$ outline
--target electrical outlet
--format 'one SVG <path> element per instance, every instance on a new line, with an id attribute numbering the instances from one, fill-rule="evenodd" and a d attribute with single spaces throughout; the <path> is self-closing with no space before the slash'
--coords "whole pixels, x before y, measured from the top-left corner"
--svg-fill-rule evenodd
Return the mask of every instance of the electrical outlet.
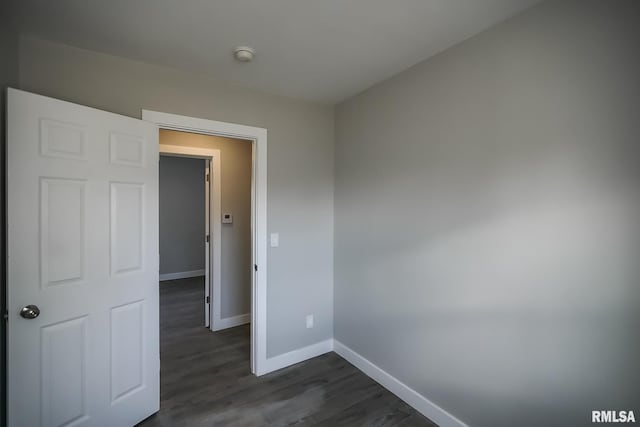
<path id="1" fill-rule="evenodd" d="M 310 314 L 306 316 L 306 328 L 308 329 L 313 328 L 314 324 L 314 316 L 311 314 Z"/>

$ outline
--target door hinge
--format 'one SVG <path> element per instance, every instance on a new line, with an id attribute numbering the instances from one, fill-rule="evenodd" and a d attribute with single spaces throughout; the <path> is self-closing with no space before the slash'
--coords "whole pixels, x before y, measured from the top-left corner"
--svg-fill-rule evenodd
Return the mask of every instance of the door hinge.
<path id="1" fill-rule="evenodd" d="M 206 242 L 208 243 L 210 240 L 210 236 L 208 235 L 206 235 Z"/>
<path id="2" fill-rule="evenodd" d="M 254 264 L 254 271 L 258 272 L 256 271 L 258 271 L 258 267 L 257 264 Z"/>
<path id="3" fill-rule="evenodd" d="M 210 296 L 206 296 L 206 297 L 205 299 L 207 304 L 211 303 L 210 302 Z"/>
<path id="4" fill-rule="evenodd" d="M 206 182 L 209 182 L 209 174 L 206 174 Z"/>
<path id="5" fill-rule="evenodd" d="M 4 320 L 7 321 L 8 321 L 8 310 L 6 310 L 3 315 Z"/>

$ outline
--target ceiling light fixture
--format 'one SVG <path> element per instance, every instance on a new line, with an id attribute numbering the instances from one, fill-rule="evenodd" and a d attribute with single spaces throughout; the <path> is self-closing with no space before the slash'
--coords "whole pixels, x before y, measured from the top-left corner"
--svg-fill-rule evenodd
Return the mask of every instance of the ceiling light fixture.
<path id="1" fill-rule="evenodd" d="M 250 62 L 253 58 L 255 54 L 255 50 L 251 48 L 246 46 L 239 46 L 241 47 L 237 47 L 234 51 L 234 55 L 236 59 L 237 60 L 241 62 Z"/>

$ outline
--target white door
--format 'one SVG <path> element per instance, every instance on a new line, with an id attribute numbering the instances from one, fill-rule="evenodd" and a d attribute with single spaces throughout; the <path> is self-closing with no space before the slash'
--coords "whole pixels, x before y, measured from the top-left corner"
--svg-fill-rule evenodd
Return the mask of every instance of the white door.
<path id="1" fill-rule="evenodd" d="M 8 91 L 7 203 L 8 219 L 8 426 L 131 426 L 159 410 L 158 251 L 158 131 L 154 124 L 16 90 Z"/>

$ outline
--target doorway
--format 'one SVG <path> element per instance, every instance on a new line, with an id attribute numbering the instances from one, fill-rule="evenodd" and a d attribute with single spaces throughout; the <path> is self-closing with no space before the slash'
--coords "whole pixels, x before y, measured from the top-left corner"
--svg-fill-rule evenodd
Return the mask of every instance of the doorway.
<path id="1" fill-rule="evenodd" d="M 251 271 L 250 350 L 250 358 L 251 372 L 259 376 L 274 369 L 269 369 L 266 350 L 267 318 L 267 306 L 266 302 L 267 288 L 267 129 L 178 115 L 147 110 L 143 110 L 142 115 L 143 120 L 154 123 L 162 130 L 171 130 L 203 135 L 209 135 L 241 139 L 251 142 L 252 152 L 251 197 L 251 263 L 249 267 Z M 215 228 L 217 224 L 222 225 L 220 221 L 214 221 L 212 231 L 215 235 Z M 200 150 L 192 147 L 191 150 Z"/>
<path id="2" fill-rule="evenodd" d="M 247 140 L 161 129 L 159 133 L 160 149 L 160 281 L 192 278 L 201 282 L 204 287 L 201 300 L 204 307 L 204 325 L 214 331 L 250 323 L 251 317 L 252 249 L 251 223 L 252 213 L 252 143 Z"/>
<path id="3" fill-rule="evenodd" d="M 142 424 L 152 426 L 167 420 L 182 419 L 175 409 L 175 401 L 189 400 L 191 395 L 207 388 L 218 380 L 210 374 L 221 364 L 237 365 L 239 370 L 249 374 L 251 347 L 250 333 L 252 281 L 254 270 L 252 263 L 252 187 L 253 143 L 247 140 L 163 129 L 159 129 L 159 223 L 160 273 L 159 277 L 160 327 L 160 411 Z M 202 381 L 191 382 L 188 389 L 184 390 L 184 379 L 196 374 Z"/>
<path id="4" fill-rule="evenodd" d="M 221 233 L 215 224 L 220 218 L 220 149 L 195 149 L 186 145 L 164 144 L 160 135 L 159 196 L 160 283 L 160 291 L 162 295 L 163 283 L 180 280 L 184 283 L 199 283 L 202 291 L 201 303 L 203 315 L 201 319 L 204 326 L 213 330 L 211 303 L 212 290 L 220 288 Z M 182 136 L 179 141 L 189 138 L 189 134 L 176 133 Z"/>

